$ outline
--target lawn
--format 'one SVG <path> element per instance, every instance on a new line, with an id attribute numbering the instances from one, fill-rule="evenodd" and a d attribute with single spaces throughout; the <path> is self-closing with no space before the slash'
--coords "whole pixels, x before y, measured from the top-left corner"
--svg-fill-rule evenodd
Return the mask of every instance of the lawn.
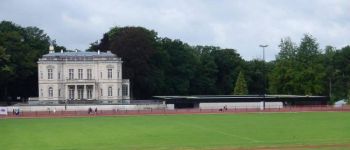
<path id="1" fill-rule="evenodd" d="M 164 115 L 130 116 L 104 117 L 37 119 L 0 119 L 0 147 L 4 150 L 111 150 L 158 149 L 162 150 L 175 149 L 224 149 L 239 148 L 268 147 L 282 147 L 308 145 L 350 145 L 350 113 L 346 112 L 306 112 L 304 113 L 256 113 L 234 114 L 190 115 Z M 350 148 L 349 146 L 345 146 L 336 148 L 343 149 Z"/>

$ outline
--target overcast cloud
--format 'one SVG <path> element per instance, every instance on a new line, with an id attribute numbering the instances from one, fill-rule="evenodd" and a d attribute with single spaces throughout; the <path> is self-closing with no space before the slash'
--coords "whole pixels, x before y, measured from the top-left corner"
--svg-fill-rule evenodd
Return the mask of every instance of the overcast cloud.
<path id="1" fill-rule="evenodd" d="M 88 48 L 89 44 L 101 38 L 104 33 L 114 26 L 141 26 L 157 31 L 159 36 L 179 39 L 191 45 L 211 45 L 236 49 L 245 59 L 249 60 L 262 57 L 262 51 L 258 44 L 268 44 L 266 55 L 268 60 L 273 60 L 278 52 L 278 45 L 281 38 L 289 36 L 295 42 L 299 42 L 304 33 L 308 33 L 316 37 L 322 49 L 325 45 L 331 45 L 340 48 L 350 43 L 350 0 L 344 0 L 226 0 L 126 0 L 122 1 L 116 0 L 56 0 L 0 0 L 0 20 L 12 21 L 23 26 L 36 26 L 44 30 L 52 39 L 56 39 L 57 43 L 71 49 L 79 49 L 84 50 Z"/>

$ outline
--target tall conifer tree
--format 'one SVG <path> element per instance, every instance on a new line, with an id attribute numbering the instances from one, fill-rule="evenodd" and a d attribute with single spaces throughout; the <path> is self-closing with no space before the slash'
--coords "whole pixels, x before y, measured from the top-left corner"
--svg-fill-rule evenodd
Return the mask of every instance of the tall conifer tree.
<path id="1" fill-rule="evenodd" d="M 234 90 L 234 95 L 247 95 L 248 93 L 247 85 L 244 75 L 242 71 L 241 70 L 237 78 Z"/>

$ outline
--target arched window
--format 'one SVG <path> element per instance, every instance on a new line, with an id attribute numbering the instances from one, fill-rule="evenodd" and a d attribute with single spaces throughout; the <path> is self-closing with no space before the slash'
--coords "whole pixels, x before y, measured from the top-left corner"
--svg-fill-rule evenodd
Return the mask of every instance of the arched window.
<path id="1" fill-rule="evenodd" d="M 53 97 L 53 88 L 51 87 L 49 87 L 49 97 Z"/>

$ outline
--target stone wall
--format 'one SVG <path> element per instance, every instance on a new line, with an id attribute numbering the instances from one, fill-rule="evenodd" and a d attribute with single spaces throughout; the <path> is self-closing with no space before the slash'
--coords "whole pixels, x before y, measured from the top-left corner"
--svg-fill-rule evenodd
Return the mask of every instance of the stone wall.
<path id="1" fill-rule="evenodd" d="M 224 107 L 225 106 L 227 106 L 228 109 L 232 109 L 255 108 L 262 108 L 262 102 L 231 102 L 229 103 L 200 103 L 199 106 L 200 109 L 220 109 Z M 283 108 L 283 103 L 281 102 L 265 102 L 265 108 Z"/>

